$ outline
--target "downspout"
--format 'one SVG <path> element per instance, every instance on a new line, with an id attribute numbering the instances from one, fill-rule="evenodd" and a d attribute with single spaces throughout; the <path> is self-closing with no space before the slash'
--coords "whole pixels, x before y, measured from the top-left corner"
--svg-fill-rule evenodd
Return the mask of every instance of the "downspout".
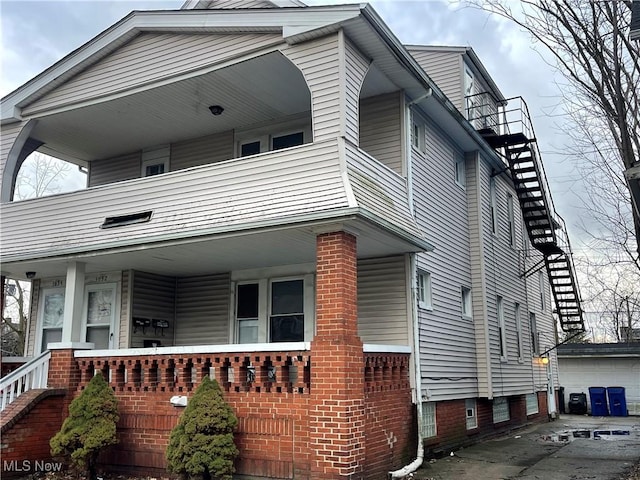
<path id="1" fill-rule="evenodd" d="M 423 464 L 424 454 L 424 448 L 422 434 L 422 385 L 421 378 L 419 328 L 416 292 L 417 272 L 416 264 L 417 262 L 415 254 L 411 254 L 410 268 L 411 268 L 410 280 L 411 304 L 411 311 L 413 331 L 413 349 L 415 396 L 417 423 L 417 429 L 418 441 L 416 459 L 412 462 L 398 470 L 389 472 L 388 476 L 392 479 L 404 477 L 418 469 Z M 417 103 L 432 96 L 433 91 L 430 89 L 421 96 L 411 101 L 406 105 L 405 112 L 405 138 L 407 169 L 407 180 L 410 212 L 413 214 L 414 210 L 413 203 L 413 186 L 411 144 L 411 107 Z"/>
<path id="2" fill-rule="evenodd" d="M 411 153 L 412 149 L 411 140 L 412 131 L 411 112 L 411 107 L 423 100 L 432 96 L 433 91 L 430 87 L 424 94 L 409 102 L 405 106 L 404 136 L 405 138 L 404 146 L 405 150 L 406 172 L 407 184 L 407 192 L 410 211 L 413 215 L 414 210 L 413 193 L 412 162 L 412 157 Z"/>
<path id="3" fill-rule="evenodd" d="M 417 417 L 418 442 L 416 460 L 398 470 L 389 472 L 388 477 L 389 479 L 403 478 L 415 471 L 422 465 L 424 457 L 424 448 L 422 434 L 422 387 L 419 348 L 420 347 L 419 334 L 419 327 L 416 296 L 416 284 L 417 280 L 416 263 L 416 254 L 411 254 L 411 288 L 412 306 L 411 313 L 413 321 L 413 352 L 415 387 L 415 397 Z"/>

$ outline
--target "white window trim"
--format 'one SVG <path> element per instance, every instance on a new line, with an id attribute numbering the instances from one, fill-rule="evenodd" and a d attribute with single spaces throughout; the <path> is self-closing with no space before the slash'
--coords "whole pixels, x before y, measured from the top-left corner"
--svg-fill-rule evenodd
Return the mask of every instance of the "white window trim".
<path id="1" fill-rule="evenodd" d="M 466 163 L 464 158 L 455 158 L 454 174 L 455 182 L 457 185 L 463 189 L 466 189 Z"/>
<path id="2" fill-rule="evenodd" d="M 516 246 L 516 230 L 514 208 L 514 197 L 510 194 L 508 194 L 507 199 L 508 228 L 508 238 L 509 244 L 512 248 Z"/>
<path id="3" fill-rule="evenodd" d="M 498 219 L 497 188 L 496 184 L 495 177 L 490 178 L 490 207 L 492 215 L 491 228 L 493 235 L 498 235 Z"/>
<path id="4" fill-rule="evenodd" d="M 49 288 L 41 288 L 39 294 L 37 320 L 36 324 L 37 326 L 35 342 L 33 349 L 35 356 L 43 352 L 42 344 L 45 328 L 43 324 L 44 320 L 43 316 L 44 312 L 44 302 L 47 294 L 62 294 L 64 299 L 65 291 L 65 287 L 53 287 Z M 50 327 L 46 329 L 54 329 L 54 327 Z M 59 328 L 62 330 L 62 324 Z"/>
<path id="5" fill-rule="evenodd" d="M 463 319 L 472 320 L 473 316 L 472 309 L 473 308 L 472 303 L 472 292 L 471 288 L 466 287 L 462 286 L 461 289 L 461 293 L 460 297 L 461 301 L 461 315 Z"/>
<path id="6" fill-rule="evenodd" d="M 120 300 L 118 285 L 117 283 L 93 283 L 85 286 L 83 303 L 82 326 L 82 337 L 86 342 L 88 327 L 88 303 L 89 293 L 92 291 L 108 289 L 113 289 L 113 299 L 114 311 L 112 312 L 109 324 L 109 336 L 108 349 L 113 349 L 118 347 L 117 337 L 118 331 L 115 329 L 118 324 L 121 301 Z M 93 326 L 105 326 L 108 324 L 101 324 Z"/>
<path id="7" fill-rule="evenodd" d="M 260 153 L 273 152 L 272 143 L 273 138 L 303 131 L 303 144 L 307 144 L 313 142 L 311 122 L 310 118 L 302 116 L 295 116 L 292 118 L 275 124 L 269 123 L 256 125 L 235 132 L 234 144 L 235 146 L 235 158 L 241 157 L 241 146 L 244 144 L 260 141 Z"/>
<path id="8" fill-rule="evenodd" d="M 542 312 L 546 312 L 546 297 L 545 293 L 546 287 L 545 289 L 544 273 L 541 269 L 538 272 L 538 277 L 540 296 L 540 307 Z"/>
<path id="9" fill-rule="evenodd" d="M 304 341 L 311 341 L 315 333 L 315 275 L 311 273 L 294 274 L 290 272 L 292 268 L 300 268 L 300 266 L 292 266 L 285 268 L 264 269 L 236 272 L 232 273 L 232 286 L 230 302 L 230 337 L 233 343 L 239 344 L 239 323 L 236 316 L 236 299 L 237 285 L 257 283 L 259 287 L 258 308 L 258 343 L 270 343 L 269 332 L 269 319 L 271 308 L 270 302 L 271 294 L 271 284 L 275 282 L 293 280 L 303 280 L 304 287 Z M 255 277 L 259 275 L 262 278 L 250 278 L 252 274 Z"/>
<path id="10" fill-rule="evenodd" d="M 496 302 L 498 325 L 499 340 L 500 354 L 500 359 L 503 363 L 507 361 L 506 329 L 504 311 L 504 301 L 503 297 L 498 295 L 496 298 Z"/>
<path id="11" fill-rule="evenodd" d="M 529 312 L 529 317 L 530 341 L 532 342 L 531 347 L 531 352 L 532 356 L 537 356 L 539 349 L 539 345 L 537 330 L 537 321 L 536 316 L 534 312 Z"/>
<path id="12" fill-rule="evenodd" d="M 163 164 L 165 173 L 169 172 L 170 149 L 170 145 L 162 145 L 143 150 L 141 160 L 141 177 L 147 177 L 146 172 L 146 168 L 150 166 Z"/>
<path id="13" fill-rule="evenodd" d="M 432 301 L 432 292 L 431 273 L 425 271 L 419 270 L 417 274 L 417 293 L 418 307 L 424 309 L 429 310 L 433 310 Z"/>
<path id="14" fill-rule="evenodd" d="M 474 399 L 465 399 L 465 411 L 466 429 L 469 430 L 473 429 L 478 428 L 477 415 L 477 401 L 474 397 Z"/>
<path id="15" fill-rule="evenodd" d="M 524 361 L 523 350 L 523 337 L 521 307 L 517 301 L 514 306 L 514 314 L 516 326 L 517 344 L 517 352 L 518 362 L 522 363 Z"/>
<path id="16" fill-rule="evenodd" d="M 417 114 L 412 110 L 411 113 L 411 133 L 410 131 L 411 143 L 412 149 L 424 154 L 426 151 L 426 127 L 425 122 L 422 117 Z M 417 129 L 417 135 L 415 134 Z"/>

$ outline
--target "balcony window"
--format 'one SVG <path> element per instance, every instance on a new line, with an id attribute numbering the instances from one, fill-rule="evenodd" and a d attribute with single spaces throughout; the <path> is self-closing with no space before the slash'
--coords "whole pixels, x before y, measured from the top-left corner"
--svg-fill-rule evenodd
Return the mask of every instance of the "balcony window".
<path id="1" fill-rule="evenodd" d="M 272 137 L 272 150 L 277 150 L 291 147 L 304 144 L 304 135 L 302 131 L 300 131 L 284 135 L 276 136 Z"/>
<path id="2" fill-rule="evenodd" d="M 235 136 L 237 156 L 243 157 L 271 151 L 293 147 L 312 141 L 310 119 L 303 117 L 297 119 L 275 124 L 271 123 L 237 131 Z"/>
<path id="3" fill-rule="evenodd" d="M 144 177 L 158 175 L 169 171 L 170 147 L 169 145 L 163 145 L 143 150 L 142 155 L 142 170 L 141 175 Z"/>

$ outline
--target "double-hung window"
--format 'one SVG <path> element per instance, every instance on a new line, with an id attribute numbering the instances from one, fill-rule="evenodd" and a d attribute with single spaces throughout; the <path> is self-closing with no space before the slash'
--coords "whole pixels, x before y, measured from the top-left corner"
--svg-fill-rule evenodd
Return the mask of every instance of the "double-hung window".
<path id="1" fill-rule="evenodd" d="M 313 275 L 305 275 L 301 277 L 276 278 L 237 282 L 235 287 L 234 324 L 234 336 L 237 343 L 292 342 L 298 342 L 309 340 L 312 335 L 313 291 Z"/>
<path id="2" fill-rule="evenodd" d="M 515 237 L 516 233 L 515 225 L 514 202 L 513 196 L 509 194 L 507 198 L 508 230 L 508 237 L 509 245 L 513 247 L 516 243 Z"/>
<path id="3" fill-rule="evenodd" d="M 304 283 L 302 279 L 295 280 L 275 281 L 271 282 L 270 308 L 269 325 L 269 340 L 272 342 L 295 342 L 304 340 Z"/>
<path id="4" fill-rule="evenodd" d="M 521 321 L 520 304 L 515 302 L 514 312 L 516 327 L 516 345 L 518 361 L 523 361 L 522 346 L 522 325 Z"/>
<path id="5" fill-rule="evenodd" d="M 506 334 L 505 330 L 504 307 L 503 297 L 497 295 L 497 306 L 498 328 L 498 336 L 500 352 L 500 357 L 502 361 L 506 361 L 507 359 Z"/>
<path id="6" fill-rule="evenodd" d="M 462 317 L 468 319 L 472 319 L 472 304 L 471 289 L 466 287 L 461 287 L 461 309 Z"/>
<path id="7" fill-rule="evenodd" d="M 498 230 L 497 202 L 496 182 L 494 176 L 490 180 L 490 201 L 491 223 L 491 227 L 493 235 L 497 234 Z"/>
<path id="8" fill-rule="evenodd" d="M 431 275 L 429 272 L 419 271 L 417 275 L 417 293 L 418 307 L 425 309 L 432 309 L 432 298 L 431 279 Z"/>

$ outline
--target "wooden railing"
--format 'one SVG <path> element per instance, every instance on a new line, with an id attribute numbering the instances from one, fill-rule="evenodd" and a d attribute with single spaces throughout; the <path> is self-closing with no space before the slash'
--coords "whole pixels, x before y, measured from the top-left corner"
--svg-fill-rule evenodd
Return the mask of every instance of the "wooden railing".
<path id="1" fill-rule="evenodd" d="M 26 392 L 33 389 L 46 388 L 47 386 L 49 363 L 51 356 L 49 350 L 41 354 L 0 380 L 0 411 L 4 410 L 21 395 Z"/>

